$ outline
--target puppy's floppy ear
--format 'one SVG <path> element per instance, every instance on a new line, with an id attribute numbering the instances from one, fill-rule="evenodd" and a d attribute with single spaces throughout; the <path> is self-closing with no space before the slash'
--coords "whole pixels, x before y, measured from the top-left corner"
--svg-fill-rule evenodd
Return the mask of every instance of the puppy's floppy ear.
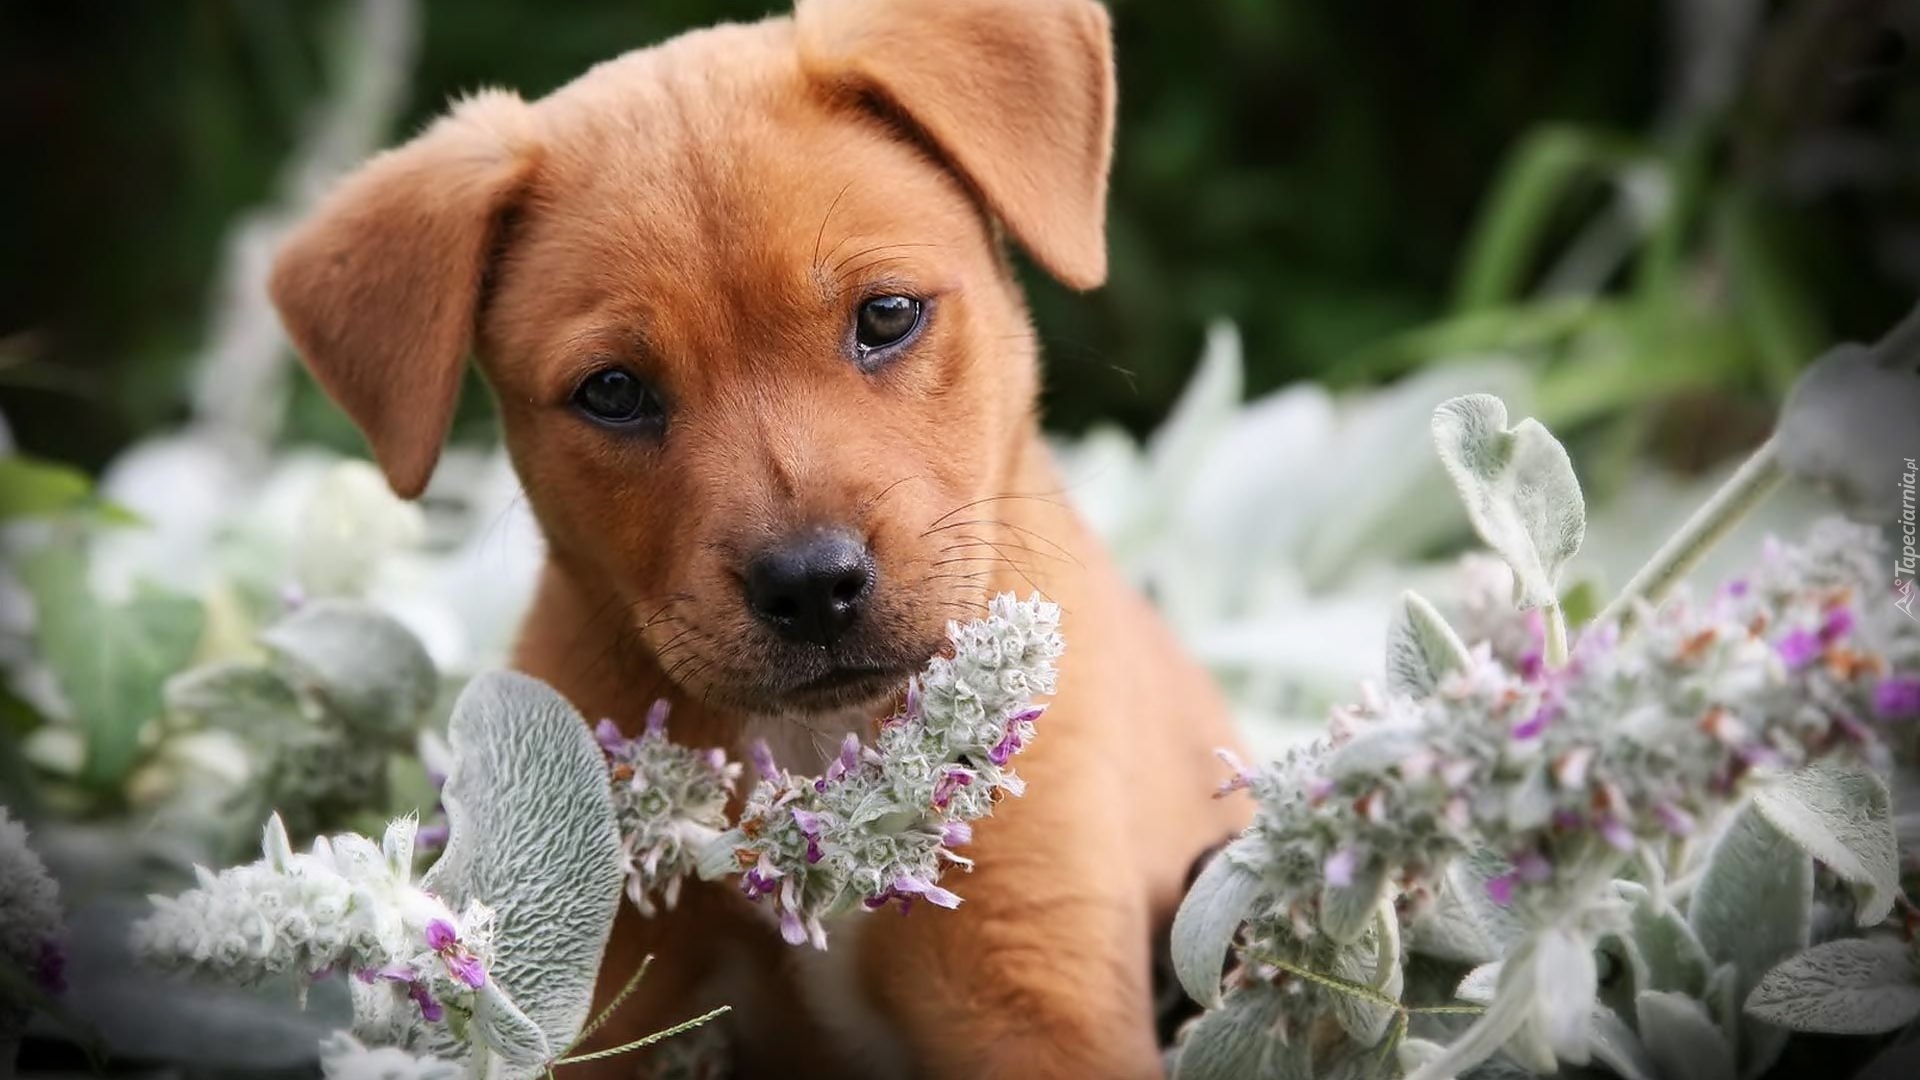
<path id="1" fill-rule="evenodd" d="M 395 492 L 413 498 L 425 488 L 453 418 L 496 224 L 521 192 L 537 156 L 529 106 L 511 93 L 489 92 L 464 101 L 414 140 L 373 159 L 344 181 L 278 252 L 269 283 L 270 294 L 296 347 L 324 389 L 362 430 Z"/>
<path id="2" fill-rule="evenodd" d="M 910 120 L 975 188 L 992 211 L 1043 267 L 1064 283 L 1083 290 L 1106 279 L 1105 206 L 1116 111 L 1110 23 L 1105 9 L 1093 0 L 799 0 L 795 16 L 802 67 L 824 85 L 872 95 Z"/>

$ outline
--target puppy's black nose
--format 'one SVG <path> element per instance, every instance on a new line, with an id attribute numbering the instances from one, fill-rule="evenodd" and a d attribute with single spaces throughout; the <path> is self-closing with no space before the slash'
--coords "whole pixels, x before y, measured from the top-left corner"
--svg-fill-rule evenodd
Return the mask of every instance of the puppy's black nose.
<path id="1" fill-rule="evenodd" d="M 761 621 L 792 642 L 832 646 L 857 619 L 875 583 L 873 555 L 859 539 L 840 529 L 819 529 L 786 540 L 756 557 L 746 568 L 745 590 L 748 606 Z"/>

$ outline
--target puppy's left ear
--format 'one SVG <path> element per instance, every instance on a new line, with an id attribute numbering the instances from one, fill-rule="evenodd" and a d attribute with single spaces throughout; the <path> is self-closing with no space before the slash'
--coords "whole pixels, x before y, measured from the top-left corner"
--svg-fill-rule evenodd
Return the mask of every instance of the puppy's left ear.
<path id="1" fill-rule="evenodd" d="M 799 0 L 795 16 L 802 65 L 822 85 L 870 96 L 908 119 L 979 193 L 987 207 L 1052 276 L 1077 289 L 1097 287 L 1106 278 L 1105 212 L 1116 98 L 1109 17 L 1095 0 Z"/>

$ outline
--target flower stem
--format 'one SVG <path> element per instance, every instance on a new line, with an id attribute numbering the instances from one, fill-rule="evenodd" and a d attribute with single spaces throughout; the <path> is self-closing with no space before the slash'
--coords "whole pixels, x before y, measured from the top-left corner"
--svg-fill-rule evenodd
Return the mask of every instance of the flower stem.
<path id="1" fill-rule="evenodd" d="M 722 1006 L 703 1015 L 620 1046 L 587 1054 L 561 1058 L 551 1064 L 555 1066 L 571 1065 L 606 1059 L 646 1047 L 696 1028 L 730 1011 L 731 1006 Z"/>
<path id="2" fill-rule="evenodd" d="M 1401 988 L 1397 980 L 1401 977 L 1400 962 L 1401 943 L 1399 918 L 1392 899 L 1384 896 L 1376 909 L 1376 923 L 1378 938 L 1376 969 L 1371 988 L 1397 999 Z"/>
<path id="3" fill-rule="evenodd" d="M 588 1039 L 604 1025 L 626 1001 L 637 988 L 649 969 L 654 957 L 650 954 L 643 959 L 641 964 L 625 985 L 597 1016 L 593 1018 L 568 1050 L 570 1052 Z"/>
<path id="4" fill-rule="evenodd" d="M 1547 607 L 1546 616 L 1546 635 L 1544 649 L 1544 663 L 1548 668 L 1556 669 L 1565 665 L 1569 656 L 1567 627 L 1563 608 L 1558 602 Z"/>
<path id="5" fill-rule="evenodd" d="M 1528 1019 L 1533 1003 L 1530 991 L 1524 998 L 1517 995 L 1507 995 L 1497 999 L 1470 1027 L 1441 1054 L 1407 1076 L 1407 1080 L 1439 1080 L 1460 1074 L 1489 1059 L 1500 1050 Z"/>
<path id="6" fill-rule="evenodd" d="M 1770 438 L 1741 465 L 1732 477 L 1673 535 L 1594 620 L 1597 625 L 1617 620 L 1624 635 L 1633 628 L 1635 601 L 1657 605 L 1677 582 L 1697 565 L 1704 555 L 1777 488 L 1786 476 L 1779 459 L 1776 441 Z"/>

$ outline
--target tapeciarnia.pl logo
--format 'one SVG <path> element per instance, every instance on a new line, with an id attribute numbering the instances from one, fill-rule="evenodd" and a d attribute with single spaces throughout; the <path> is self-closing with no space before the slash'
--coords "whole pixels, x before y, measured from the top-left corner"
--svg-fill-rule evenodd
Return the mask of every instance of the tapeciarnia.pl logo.
<path id="1" fill-rule="evenodd" d="M 1898 517 L 1902 539 L 1902 546 L 1894 567 L 1896 606 L 1910 617 L 1920 619 L 1915 609 L 1916 594 L 1920 594 L 1920 587 L 1916 587 L 1916 562 L 1920 561 L 1916 541 L 1916 475 L 1920 470 L 1914 458 L 1906 458 L 1904 462 L 1905 470 L 1901 477 L 1901 511 Z"/>

